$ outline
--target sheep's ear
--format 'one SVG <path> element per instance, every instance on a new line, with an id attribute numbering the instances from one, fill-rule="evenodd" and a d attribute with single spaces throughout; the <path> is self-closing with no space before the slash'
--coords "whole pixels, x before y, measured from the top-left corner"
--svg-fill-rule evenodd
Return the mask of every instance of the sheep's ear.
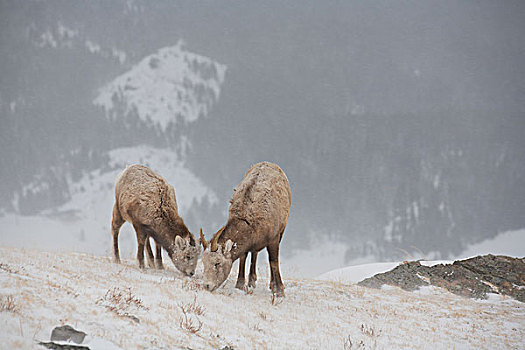
<path id="1" fill-rule="evenodd" d="M 224 254 L 230 253 L 231 250 L 233 246 L 233 242 L 229 239 L 228 240 L 225 244 L 224 249 Z"/>
<path id="2" fill-rule="evenodd" d="M 178 236 L 176 236 L 175 241 L 176 247 L 181 250 L 182 250 L 186 247 L 187 243 L 182 237 Z"/>

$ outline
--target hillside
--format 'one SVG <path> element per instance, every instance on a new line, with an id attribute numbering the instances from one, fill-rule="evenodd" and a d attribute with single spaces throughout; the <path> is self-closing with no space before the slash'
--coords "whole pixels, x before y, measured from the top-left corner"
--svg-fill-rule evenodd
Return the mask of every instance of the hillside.
<path id="1" fill-rule="evenodd" d="M 425 288 L 418 292 L 408 292 L 395 288 L 376 290 L 348 284 L 310 279 L 297 279 L 285 274 L 286 298 L 272 302 L 267 286 L 267 266 L 260 268 L 258 286 L 250 295 L 233 288 L 235 271 L 225 285 L 212 294 L 201 289 L 199 285 L 202 273 L 200 264 L 195 279 L 184 278 L 170 265 L 166 271 L 138 270 L 135 260 L 124 260 L 122 265 L 112 264 L 109 258 L 76 253 L 55 253 L 0 247 L 0 295 L 2 302 L 0 348 L 44 349 L 35 342 L 48 341 L 53 327 L 68 324 L 88 334 L 85 343 L 93 349 L 157 349 L 176 348 L 207 349 L 321 348 L 341 349 L 376 348 L 451 349 L 476 348 L 481 349 L 520 348 L 525 341 L 525 311 L 523 304 L 512 299 L 492 296 L 486 302 L 463 298 L 437 288 Z"/>

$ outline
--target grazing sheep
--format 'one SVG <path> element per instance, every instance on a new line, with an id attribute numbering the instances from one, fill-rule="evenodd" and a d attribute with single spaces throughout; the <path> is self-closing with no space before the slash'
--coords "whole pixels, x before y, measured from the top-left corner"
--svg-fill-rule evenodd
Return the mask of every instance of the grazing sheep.
<path id="1" fill-rule="evenodd" d="M 230 273 L 233 262 L 240 258 L 239 270 L 236 288 L 245 289 L 245 263 L 249 251 L 251 255 L 251 263 L 248 286 L 255 287 L 257 253 L 265 247 L 268 251 L 271 274 L 270 288 L 275 295 L 284 297 L 284 288 L 279 269 L 279 247 L 287 222 L 291 200 L 291 190 L 286 176 L 279 166 L 268 162 L 262 162 L 254 165 L 247 171 L 244 178 L 234 191 L 229 210 L 229 217 L 227 223 L 214 236 L 208 245 L 201 232 L 201 242 L 204 248 L 202 259 L 204 266 L 204 285 L 208 290 L 212 291 L 219 287 L 226 279 Z"/>
<path id="2" fill-rule="evenodd" d="M 118 243 L 119 230 L 125 221 L 131 223 L 135 229 L 138 243 L 137 257 L 140 268 L 144 268 L 144 249 L 146 244 L 149 266 L 154 267 L 153 256 L 148 237 L 154 238 L 156 245 L 156 255 L 155 259 L 157 268 L 163 269 L 161 248 L 165 249 L 175 266 L 182 272 L 190 276 L 194 274 L 200 250 L 200 245 L 186 227 L 178 212 L 174 188 L 166 182 L 163 178 L 147 167 L 140 165 L 133 165 L 127 167 L 117 179 L 115 187 L 115 204 L 113 210 L 111 234 L 112 232 L 114 259 L 116 263 L 120 263 Z"/>

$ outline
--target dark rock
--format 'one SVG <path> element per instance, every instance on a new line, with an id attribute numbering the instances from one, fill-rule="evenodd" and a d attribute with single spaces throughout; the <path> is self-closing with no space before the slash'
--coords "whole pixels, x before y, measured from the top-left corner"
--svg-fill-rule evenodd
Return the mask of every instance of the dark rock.
<path id="1" fill-rule="evenodd" d="M 68 350 L 89 350 L 90 348 L 86 346 L 77 345 L 69 344 L 59 344 L 52 342 L 39 342 L 38 344 L 45 347 L 49 349 Z"/>
<path id="2" fill-rule="evenodd" d="M 525 303 L 525 258 L 514 258 L 503 256 L 486 255 L 457 261 L 450 265 L 441 264 L 430 267 L 421 265 L 418 261 L 408 262 L 400 265 L 388 272 L 379 274 L 361 281 L 358 285 L 374 288 L 379 288 L 384 284 L 396 286 L 411 291 L 425 285 L 432 285 L 444 288 L 455 294 L 476 298 L 485 299 L 490 292 L 508 295 L 520 301 Z"/>
<path id="3" fill-rule="evenodd" d="M 385 284 L 398 286 L 405 290 L 412 291 L 417 289 L 422 286 L 430 284 L 422 278 L 418 276 L 418 273 L 423 272 L 427 267 L 423 266 L 417 261 L 403 263 L 392 270 L 388 272 L 377 274 L 358 283 L 359 285 L 374 288 L 379 288 Z"/>
<path id="4" fill-rule="evenodd" d="M 54 328 L 51 335 L 51 341 L 72 341 L 78 344 L 82 343 L 86 335 L 84 332 L 75 330 L 75 329 L 68 325 L 63 326 Z"/>

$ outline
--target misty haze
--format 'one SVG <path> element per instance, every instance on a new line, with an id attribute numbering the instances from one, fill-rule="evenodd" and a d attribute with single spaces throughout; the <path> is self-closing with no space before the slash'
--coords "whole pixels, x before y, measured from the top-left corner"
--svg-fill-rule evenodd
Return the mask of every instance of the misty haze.
<path id="1" fill-rule="evenodd" d="M 0 90 L 1 132 L 0 205 L 3 244 L 103 253 L 109 253 L 109 233 L 114 181 L 127 164 L 142 163 L 161 173 L 176 188 L 180 210 L 192 233 L 202 227 L 209 238 L 225 222 L 231 193 L 250 165 L 266 159 L 279 165 L 289 177 L 294 201 L 282 249 L 285 259 L 300 251 L 321 247 L 338 250 L 342 264 L 355 259 L 388 260 L 410 257 L 443 258 L 458 256 L 470 245 L 525 226 L 525 47 L 522 3 L 364 3 L 322 4 L 317 2 L 248 4 L 120 1 L 114 2 L 1 1 Z M 135 237 L 130 233 L 121 235 L 132 253 Z"/>

